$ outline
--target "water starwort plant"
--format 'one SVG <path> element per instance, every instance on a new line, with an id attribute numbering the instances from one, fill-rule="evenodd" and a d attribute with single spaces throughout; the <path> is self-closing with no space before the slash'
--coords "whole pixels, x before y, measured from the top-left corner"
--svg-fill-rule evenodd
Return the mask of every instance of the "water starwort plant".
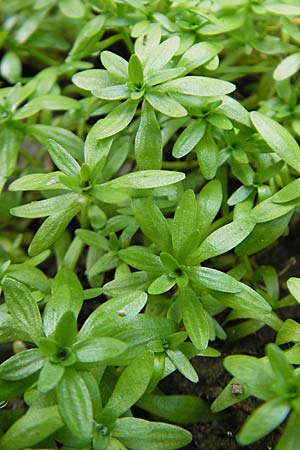
<path id="1" fill-rule="evenodd" d="M 0 316 L 0 450 L 59 449 L 103 450 L 242 449 L 299 450 L 300 381 L 299 325 L 300 279 L 299 265 L 300 159 L 299 75 L 300 71 L 300 8 L 297 0 L 140 0 L 0 0 Z M 226 386 L 226 370 L 234 377 Z"/>

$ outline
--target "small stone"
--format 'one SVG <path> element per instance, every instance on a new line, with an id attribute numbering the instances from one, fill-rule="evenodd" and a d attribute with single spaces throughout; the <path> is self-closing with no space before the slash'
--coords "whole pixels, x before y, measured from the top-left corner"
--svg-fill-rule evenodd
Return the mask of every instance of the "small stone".
<path id="1" fill-rule="evenodd" d="M 120 309 L 118 312 L 118 315 L 122 317 L 126 316 L 127 313 L 126 312 L 124 309 Z"/>
<path id="2" fill-rule="evenodd" d="M 243 387 L 240 383 L 236 382 L 233 382 L 230 387 L 231 393 L 233 395 L 239 395 L 243 394 L 244 390 L 243 391 Z"/>

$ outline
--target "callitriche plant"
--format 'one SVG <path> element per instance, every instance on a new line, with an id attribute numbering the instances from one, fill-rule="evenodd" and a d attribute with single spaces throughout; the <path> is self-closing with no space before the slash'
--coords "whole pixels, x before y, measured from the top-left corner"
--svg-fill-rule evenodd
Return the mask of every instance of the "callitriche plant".
<path id="1" fill-rule="evenodd" d="M 297 0 L 201 0 L 51 0 L 0 0 L 0 379 L 0 450 L 103 450 L 242 449 L 299 450 L 300 381 L 299 324 L 300 281 L 298 235 L 300 204 L 300 81 L 300 7 Z"/>

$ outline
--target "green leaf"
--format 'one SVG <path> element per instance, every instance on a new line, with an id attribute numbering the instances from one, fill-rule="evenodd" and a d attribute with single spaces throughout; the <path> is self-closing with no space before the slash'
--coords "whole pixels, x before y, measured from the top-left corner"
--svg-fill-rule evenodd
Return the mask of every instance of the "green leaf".
<path id="1" fill-rule="evenodd" d="M 46 200 L 35 201 L 10 209 L 11 214 L 19 217 L 32 218 L 36 218 L 48 216 L 52 215 L 56 213 L 60 213 L 72 208 L 80 207 L 83 203 L 85 199 L 81 194 L 70 193 L 45 199 Z"/>
<path id="2" fill-rule="evenodd" d="M 198 250 L 195 251 L 194 257 L 199 263 L 206 260 L 216 256 L 227 252 L 238 245 L 241 242 L 249 235 L 254 228 L 255 224 L 254 220 L 250 217 L 245 217 L 245 218 L 236 220 L 228 224 L 223 226 L 212 233 L 202 242 Z"/>
<path id="3" fill-rule="evenodd" d="M 142 198 L 140 199 L 133 199 L 132 206 L 133 210 L 136 220 L 144 234 L 156 244 L 161 251 L 172 252 L 172 248 L 171 235 L 168 223 L 158 207 L 155 204 L 151 198 Z"/>
<path id="4" fill-rule="evenodd" d="M 51 297 L 49 298 L 44 311 L 44 327 L 46 335 L 48 336 L 54 332 L 58 323 L 65 313 L 73 313 L 76 319 L 82 307 L 83 299 L 83 289 L 79 280 L 75 274 L 70 270 L 64 268 L 59 271 L 52 282 Z"/>
<path id="5" fill-rule="evenodd" d="M 25 378 L 38 371 L 42 368 L 43 364 L 43 358 L 39 349 L 34 348 L 20 352 L 11 357 L 0 365 L 0 378 L 4 380 L 11 381 L 16 381 Z"/>
<path id="6" fill-rule="evenodd" d="M 200 142 L 196 145 L 196 149 L 197 157 L 201 172 L 204 178 L 209 180 L 215 177 L 218 168 L 218 164 L 219 152 L 218 147 L 215 141 L 209 128 L 206 128 L 205 133 Z"/>
<path id="7" fill-rule="evenodd" d="M 93 92 L 94 89 L 97 89 L 111 85 L 114 83 L 114 79 L 106 70 L 96 69 L 89 69 L 91 70 L 86 70 L 73 75 L 72 82 L 77 86 L 83 89 L 88 90 Z"/>
<path id="8" fill-rule="evenodd" d="M 274 72 L 273 76 L 276 81 L 281 81 L 291 77 L 292 76 L 300 69 L 300 53 L 295 53 L 293 54 L 288 56 L 282 60 L 276 68 Z"/>
<path id="9" fill-rule="evenodd" d="M 266 10 L 272 13 L 277 15 L 290 16 L 298 16 L 300 13 L 300 7 L 296 5 L 290 4 L 274 3 L 270 5 L 265 5 Z"/>
<path id="10" fill-rule="evenodd" d="M 135 155 L 138 167 L 139 170 L 152 169 L 160 169 L 162 160 L 162 140 L 160 128 L 155 112 L 148 102 L 144 101 L 142 106 L 140 122 L 135 139 Z"/>
<path id="11" fill-rule="evenodd" d="M 205 400 L 195 396 L 189 395 L 168 395 L 146 394 L 138 401 L 137 405 L 151 414 L 155 417 L 159 417 L 172 422 L 183 424 L 187 424 L 198 423 L 206 420 L 210 415 L 209 408 Z"/>
<path id="12" fill-rule="evenodd" d="M 0 445 L 3 450 L 21 450 L 25 448 L 34 446 L 45 440 L 49 436 L 51 435 L 63 426 L 63 422 L 59 413 L 57 405 L 44 408 L 35 408 L 31 409 L 22 417 L 15 422 L 8 430 L 0 440 Z"/>
<path id="13" fill-rule="evenodd" d="M 256 253 L 265 248 L 274 242 L 284 233 L 288 226 L 292 213 L 290 213 L 278 218 L 265 223 L 260 223 L 255 226 L 253 230 L 244 241 L 241 242 L 235 249 L 236 254 L 240 256 L 249 255 Z"/>
<path id="14" fill-rule="evenodd" d="M 125 274 L 107 283 L 103 286 L 103 290 L 106 294 L 111 295 L 119 295 L 123 293 L 128 294 L 135 290 L 146 290 L 153 279 L 153 274 L 149 274 L 146 272 L 135 272 L 131 273 Z"/>
<path id="15" fill-rule="evenodd" d="M 170 290 L 176 283 L 176 279 L 174 278 L 170 278 L 168 274 L 164 274 L 154 280 L 150 285 L 148 289 L 149 294 L 154 295 L 156 295 L 164 293 Z"/>
<path id="16" fill-rule="evenodd" d="M 118 106 L 103 119 L 101 119 L 94 125 L 94 129 L 95 135 L 97 139 L 103 139 L 114 135 L 118 133 L 124 129 L 130 123 L 134 116 L 139 102 L 129 99 Z"/>
<path id="17" fill-rule="evenodd" d="M 91 314 L 85 322 L 80 331 L 79 334 L 80 339 L 85 339 L 91 336 L 100 336 L 115 335 L 118 329 L 119 328 L 125 325 L 142 310 L 146 303 L 147 299 L 147 294 L 143 292 L 132 289 L 132 292 L 120 295 L 120 296 L 112 298 L 101 305 Z"/>
<path id="18" fill-rule="evenodd" d="M 179 350 L 166 350 L 166 352 L 171 361 L 178 371 L 186 378 L 192 382 L 197 383 L 199 380 L 197 373 L 192 365 L 188 359 L 184 354 L 184 353 Z"/>
<path id="19" fill-rule="evenodd" d="M 64 128 L 58 127 L 51 125 L 51 126 L 40 124 L 33 124 L 26 127 L 28 133 L 32 136 L 39 142 L 47 147 L 50 139 L 54 140 L 58 144 L 65 149 L 69 149 L 66 151 L 74 158 L 79 162 L 83 162 L 83 141 L 76 135 L 70 131 Z"/>
<path id="20" fill-rule="evenodd" d="M 77 206 L 65 211 L 56 213 L 50 216 L 46 219 L 38 230 L 33 239 L 29 247 L 28 252 L 30 256 L 34 256 L 40 253 L 50 247 L 61 235 L 69 223 L 72 219 L 81 209 L 81 205 Z"/>
<path id="21" fill-rule="evenodd" d="M 65 372 L 63 377 L 57 387 L 57 399 L 60 413 L 66 425 L 73 434 L 80 439 L 89 439 L 92 437 L 93 421 L 93 413 L 92 404 L 88 389 L 82 378 L 80 376 L 74 369 L 68 368 Z"/>
<path id="22" fill-rule="evenodd" d="M 198 229 L 202 238 L 207 234 L 209 227 L 213 221 L 219 210 L 221 206 L 223 197 L 222 190 L 222 186 L 219 180 L 215 179 L 207 183 L 202 189 L 197 197 L 197 223 Z"/>
<path id="23" fill-rule="evenodd" d="M 204 42 L 200 42 L 195 44 L 188 49 L 181 57 L 177 65 L 185 67 L 187 73 L 192 71 L 198 67 L 205 64 L 215 57 L 222 49 L 222 45 L 217 43 Z"/>
<path id="24" fill-rule="evenodd" d="M 294 371 L 292 365 L 288 362 L 287 358 L 282 350 L 274 344 L 269 343 L 266 348 L 266 353 L 268 357 L 277 382 L 285 385 L 289 380 L 293 380 Z"/>
<path id="25" fill-rule="evenodd" d="M 299 445 L 300 433 L 300 429 L 298 425 L 299 423 L 298 416 L 298 412 L 294 411 L 290 415 L 284 430 L 276 446 L 276 450 L 287 450 L 285 449 L 293 450 L 297 450 Z"/>
<path id="26" fill-rule="evenodd" d="M 3 285 L 5 296 L 5 301 L 11 316 L 16 322 L 19 327 L 28 333 L 33 341 L 42 336 L 43 336 L 43 330 L 41 317 L 38 306 L 29 289 L 23 284 L 18 281 L 8 277 L 4 278 Z"/>
<path id="27" fill-rule="evenodd" d="M 167 65 L 174 55 L 178 49 L 180 44 L 180 40 L 178 36 L 172 36 L 150 51 L 147 58 L 144 69 L 145 75 L 147 75 L 152 72 L 156 72 L 160 70 Z"/>
<path id="28" fill-rule="evenodd" d="M 101 61 L 103 65 L 108 71 L 111 74 L 118 79 L 123 80 L 127 80 L 128 74 L 128 64 L 126 60 L 118 55 L 109 51 L 102 51 L 100 57 Z"/>
<path id="29" fill-rule="evenodd" d="M 105 15 L 99 15 L 90 20 L 82 27 L 77 35 L 72 47 L 69 53 L 67 60 L 72 60 L 81 59 L 89 55 L 93 50 L 95 46 L 102 34 L 105 22 Z"/>
<path id="30" fill-rule="evenodd" d="M 296 199 L 300 197 L 300 178 L 294 180 L 277 192 L 271 197 L 272 202 L 282 204 L 287 203 Z"/>
<path id="31" fill-rule="evenodd" d="M 272 150 L 280 156 L 283 160 L 297 171 L 300 172 L 300 150 L 298 144 L 288 131 L 283 127 L 272 119 L 258 112 L 253 112 L 249 114 L 255 127 L 259 133 Z"/>
<path id="32" fill-rule="evenodd" d="M 287 286 L 289 290 L 292 295 L 297 301 L 299 304 L 300 302 L 300 279 L 295 277 L 290 277 L 287 282 Z"/>
<path id="33" fill-rule="evenodd" d="M 79 175 L 80 171 L 80 167 L 76 160 L 72 157 L 68 150 L 63 147 L 54 140 L 50 139 L 48 141 L 48 150 L 51 158 L 57 167 L 61 170 L 67 175 L 75 177 Z"/>
<path id="34" fill-rule="evenodd" d="M 60 182 L 60 178 L 61 172 L 52 172 L 50 173 L 32 174 L 26 175 L 13 181 L 9 186 L 10 191 L 47 190 L 61 189 L 65 189 L 65 186 Z"/>
<path id="35" fill-rule="evenodd" d="M 130 58 L 128 65 L 128 75 L 131 82 L 135 84 L 140 86 L 143 84 L 144 80 L 143 71 L 143 67 L 137 55 L 133 54 Z"/>
<path id="36" fill-rule="evenodd" d="M 260 224 L 261 223 L 273 221 L 289 214 L 296 208 L 299 203 L 299 199 L 297 198 L 287 203 L 281 204 L 277 203 L 273 203 L 272 197 L 270 197 L 256 205 L 251 212 L 251 215 L 255 221 Z"/>
<path id="37" fill-rule="evenodd" d="M 268 362 L 251 356 L 243 355 L 233 355 L 225 358 L 224 363 L 225 368 L 243 385 L 245 384 L 249 389 L 250 394 L 264 400 L 274 396 L 274 393 L 272 389 L 272 385 L 275 380 L 272 373 L 271 368 Z"/>
<path id="38" fill-rule="evenodd" d="M 284 421 L 290 411 L 290 407 L 286 399 L 276 398 L 267 402 L 258 408 L 247 420 L 243 426 L 242 430 L 239 433 L 237 438 L 239 443 L 243 445 L 248 445 L 265 436 L 269 433 Z"/>
<path id="39" fill-rule="evenodd" d="M 187 114 L 187 110 L 177 101 L 173 98 L 168 95 L 158 91 L 154 88 L 145 94 L 145 98 L 150 105 L 156 110 L 167 116 L 174 117 L 185 117 Z"/>
<path id="40" fill-rule="evenodd" d="M 180 199 L 177 206 L 174 217 L 172 225 L 172 240 L 175 256 L 180 259 L 181 254 L 184 254 L 185 247 L 192 234 L 196 230 L 197 210 L 197 206 L 196 199 L 194 193 L 191 189 L 187 189 L 184 193 Z"/>
<path id="41" fill-rule="evenodd" d="M 235 90 L 235 86 L 231 83 L 221 80 L 207 77 L 197 76 L 186 76 L 164 83 L 160 88 L 160 92 L 171 92 L 197 96 L 204 97 L 213 97 L 230 93 Z"/>
<path id="42" fill-rule="evenodd" d="M 180 172 L 163 170 L 143 170 L 145 171 L 132 172 L 122 176 L 114 179 L 108 182 L 101 185 L 102 188 L 125 189 L 147 189 L 159 187 L 166 186 L 179 182 L 185 178 L 185 174 Z"/>
<path id="43" fill-rule="evenodd" d="M 164 271 L 164 267 L 161 263 L 160 258 L 152 253 L 151 250 L 146 247 L 140 246 L 134 245 L 136 246 L 131 246 L 126 249 L 123 249 L 118 252 L 119 257 L 125 262 L 136 269 L 156 273 L 160 273 Z"/>
<path id="44" fill-rule="evenodd" d="M 184 325 L 190 339 L 197 349 L 206 349 L 208 345 L 209 337 L 209 328 L 207 319 L 205 311 L 203 307 L 199 298 L 195 294 L 192 289 L 188 288 L 180 288 L 179 294 L 180 304 L 180 308 L 183 320 Z"/>
<path id="45" fill-rule="evenodd" d="M 37 385 L 38 389 L 41 393 L 46 393 L 54 389 L 61 379 L 64 373 L 64 367 L 59 364 L 54 364 L 48 360 L 44 364 L 42 369 L 40 373 Z"/>
<path id="46" fill-rule="evenodd" d="M 150 422 L 132 417 L 126 417 L 117 420 L 112 434 L 116 437 L 128 447 L 134 448 L 135 447 L 141 450 L 147 450 L 151 447 L 151 450 L 170 450 L 185 447 L 192 439 L 192 435 L 187 431 L 179 427 L 174 425 L 156 422 Z"/>
<path id="47" fill-rule="evenodd" d="M 1 60 L 0 67 L 0 72 L 2 77 L 10 83 L 13 84 L 17 82 L 21 76 L 22 74 L 22 64 L 18 54 L 13 51 L 7 51 L 4 55 Z"/>
<path id="48" fill-rule="evenodd" d="M 184 156 L 192 151 L 203 137 L 206 127 L 206 123 L 202 119 L 198 119 L 191 122 L 189 126 L 183 131 L 177 139 L 175 143 L 173 148 L 172 153 L 175 158 L 179 158 Z"/>
<path id="49" fill-rule="evenodd" d="M 234 278 L 227 274 L 215 269 L 204 267 L 187 267 L 187 273 L 189 278 L 193 284 L 205 287 L 205 288 L 214 290 L 222 292 L 233 293 L 237 293 L 241 292 L 241 284 Z"/>
<path id="50" fill-rule="evenodd" d="M 55 94 L 45 94 L 34 98 L 29 104 L 32 105 L 39 109 L 60 110 L 64 110 L 77 109 L 80 105 L 77 100 L 63 96 Z"/>
<path id="51" fill-rule="evenodd" d="M 84 6 L 81 1 L 82 0 L 60 0 L 59 5 L 59 7 L 62 13 L 63 14 L 68 17 L 75 19 L 78 19 L 84 16 L 85 10 Z"/>
<path id="52" fill-rule="evenodd" d="M 125 351 L 127 347 L 125 343 L 117 339 L 112 338 L 108 337 L 101 337 L 103 338 L 81 340 L 74 344 L 72 348 L 76 355 L 78 361 L 83 362 L 104 362 L 108 359 L 113 358 L 120 355 Z"/>
<path id="53" fill-rule="evenodd" d="M 152 353 L 146 352 L 137 357 L 125 368 L 117 382 L 112 394 L 104 408 L 103 413 L 103 417 L 112 417 L 117 418 L 126 412 L 130 407 L 136 403 L 145 392 L 152 376 L 154 360 Z"/>
<path id="54" fill-rule="evenodd" d="M 22 140 L 21 134 L 13 129 L 6 126 L 0 130 L 0 177 L 7 178 L 12 175 L 15 169 L 17 158 L 18 152 L 20 148 Z"/>

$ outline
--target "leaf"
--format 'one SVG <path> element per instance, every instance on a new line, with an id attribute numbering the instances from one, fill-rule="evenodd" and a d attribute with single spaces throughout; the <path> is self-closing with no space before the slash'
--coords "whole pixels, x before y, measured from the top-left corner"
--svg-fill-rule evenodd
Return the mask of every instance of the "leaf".
<path id="1" fill-rule="evenodd" d="M 139 170 L 152 169 L 160 169 L 162 161 L 162 140 L 160 128 L 155 112 L 148 102 L 144 101 L 142 106 L 140 122 L 135 139 L 135 155 L 138 167 Z"/>
<path id="2" fill-rule="evenodd" d="M 186 76 L 164 83 L 160 88 L 160 92 L 171 92 L 197 96 L 206 97 L 224 95 L 232 92 L 235 90 L 235 86 L 231 83 L 221 80 L 207 77 L 197 76 Z"/>
<path id="3" fill-rule="evenodd" d="M 43 408 L 35 408 L 31 409 L 23 416 L 14 423 L 2 437 L 0 442 L 2 450 L 21 450 L 25 448 L 34 446 L 45 440 L 49 436 L 51 435 L 63 426 L 63 422 L 59 413 L 58 407 L 56 405 Z"/>
<path id="4" fill-rule="evenodd" d="M 176 283 L 176 279 L 174 278 L 170 278 L 168 274 L 164 274 L 154 280 L 150 285 L 148 289 L 148 293 L 152 295 L 156 295 L 164 293 L 170 290 Z"/>
<path id="5" fill-rule="evenodd" d="M 54 140 L 58 144 L 65 149 L 67 149 L 67 152 L 75 159 L 81 163 L 83 162 L 83 141 L 76 135 L 70 131 L 64 128 L 53 126 L 54 125 L 49 126 L 41 124 L 32 124 L 26 126 L 26 131 L 32 136 L 39 142 L 46 146 L 47 146 L 50 139 Z"/>
<path id="6" fill-rule="evenodd" d="M 99 15 L 88 21 L 83 27 L 82 27 L 77 35 L 72 47 L 69 53 L 67 60 L 72 60 L 81 59 L 89 55 L 93 50 L 95 46 L 102 34 L 105 23 L 105 15 Z"/>
<path id="7" fill-rule="evenodd" d="M 287 358 L 284 352 L 277 346 L 275 344 L 269 343 L 266 348 L 266 352 L 274 374 L 277 382 L 280 384 L 285 385 L 290 381 L 288 380 L 294 381 L 294 373 L 293 366 L 289 363 Z"/>
<path id="8" fill-rule="evenodd" d="M 77 109 L 80 105 L 77 100 L 71 98 L 56 94 L 45 94 L 34 98 L 29 104 L 37 107 L 40 111 L 40 109 L 59 110 L 64 110 Z"/>
<path id="9" fill-rule="evenodd" d="M 65 211 L 56 213 L 50 216 L 46 219 L 38 230 L 30 244 L 28 251 L 29 256 L 34 256 L 40 253 L 50 247 L 61 235 L 69 223 L 72 219 L 81 209 L 81 205 L 77 206 Z"/>
<path id="10" fill-rule="evenodd" d="M 206 260 L 216 256 L 227 252 L 238 245 L 241 242 L 249 235 L 254 228 L 255 224 L 254 220 L 251 219 L 251 217 L 245 217 L 245 218 L 236 220 L 228 224 L 223 226 L 212 233 L 202 242 L 199 248 L 195 252 L 194 257 L 199 263 Z"/>
<path id="11" fill-rule="evenodd" d="M 153 88 L 145 94 L 145 98 L 150 105 L 156 110 L 167 116 L 174 117 L 185 117 L 187 114 L 187 110 L 177 101 L 166 93 L 159 92 Z"/>
<path id="12" fill-rule="evenodd" d="M 3 285 L 5 296 L 5 302 L 12 318 L 14 319 L 20 328 L 29 333 L 32 340 L 34 341 L 43 335 L 43 330 L 41 317 L 38 306 L 29 289 L 25 285 L 14 279 L 7 277 L 4 278 Z"/>
<path id="13" fill-rule="evenodd" d="M 198 423 L 204 421 L 206 421 L 210 414 L 208 405 L 205 400 L 195 396 L 189 395 L 168 395 L 146 394 L 138 401 L 137 406 L 145 410 L 155 417 L 159 417 L 171 422 L 186 424 Z"/>
<path id="14" fill-rule="evenodd" d="M 60 381 L 64 373 L 64 367 L 59 364 L 54 364 L 48 360 L 44 364 L 42 369 L 40 373 L 37 385 L 38 389 L 41 393 L 46 393 L 50 391 L 55 388 Z"/>
<path id="15" fill-rule="evenodd" d="M 114 83 L 114 79 L 111 76 L 106 70 L 96 69 L 90 69 L 78 73 L 72 76 L 72 82 L 80 88 L 91 91 L 104 87 L 112 85 Z"/>
<path id="16" fill-rule="evenodd" d="M 166 186 L 179 182 L 185 178 L 185 174 L 180 172 L 163 170 L 145 170 L 143 171 L 132 172 L 102 184 L 101 187 L 105 188 L 107 187 L 115 189 L 147 189 L 159 187 Z"/>
<path id="17" fill-rule="evenodd" d="M 202 119 L 198 119 L 191 122 L 187 128 L 183 131 L 177 139 L 175 143 L 173 148 L 172 153 L 175 158 L 179 158 L 184 156 L 191 152 L 196 146 L 203 137 L 206 129 L 206 123 Z"/>
<path id="18" fill-rule="evenodd" d="M 84 199 L 81 194 L 69 193 L 71 194 L 66 194 L 48 198 L 44 200 L 36 201 L 31 202 L 24 205 L 18 206 L 10 210 L 11 214 L 19 217 L 32 218 L 36 218 L 48 216 L 52 215 L 56 213 L 60 213 L 71 208 L 75 208 L 83 204 Z"/>
<path id="19" fill-rule="evenodd" d="M 128 74 L 130 81 L 136 85 L 140 86 L 144 83 L 143 68 L 143 67 L 137 55 L 133 54 L 130 58 L 128 65 Z"/>
<path id="20" fill-rule="evenodd" d="M 83 362 L 99 362 L 103 363 L 108 359 L 113 358 L 120 355 L 125 351 L 127 347 L 125 343 L 117 339 L 108 337 L 101 337 L 103 338 L 81 340 L 74 344 L 72 348 L 76 355 L 78 361 Z"/>
<path id="21" fill-rule="evenodd" d="M 295 74 L 300 68 L 300 53 L 295 53 L 288 56 L 282 60 L 276 68 L 274 72 L 273 76 L 276 81 L 281 81 L 289 78 Z"/>
<path id="22" fill-rule="evenodd" d="M 44 329 L 47 336 L 48 336 L 54 332 L 60 320 L 66 312 L 73 313 L 76 319 L 82 307 L 83 299 L 83 289 L 79 280 L 75 274 L 69 269 L 64 268 L 58 271 L 52 283 L 51 295 L 47 302 L 44 312 Z"/>
<path id="23" fill-rule="evenodd" d="M 274 242 L 284 233 L 288 226 L 292 213 L 289 213 L 278 218 L 265 223 L 260 223 L 256 225 L 251 233 L 247 236 L 245 240 L 240 243 L 235 249 L 236 254 L 240 256 L 249 255 L 256 253 L 265 248 Z"/>
<path id="24" fill-rule="evenodd" d="M 36 173 L 26 175 L 13 181 L 9 186 L 10 191 L 47 190 L 61 189 L 65 189 L 65 186 L 60 182 L 60 178 L 61 172 L 56 172 L 46 173 L 34 174 Z"/>
<path id="25" fill-rule="evenodd" d="M 79 175 L 80 171 L 80 167 L 76 160 L 75 160 L 67 150 L 55 141 L 49 138 L 48 143 L 48 150 L 51 158 L 57 167 L 61 170 L 67 175 L 75 177 Z"/>
<path id="26" fill-rule="evenodd" d="M 118 330 L 125 325 L 143 309 L 147 301 L 147 293 L 136 290 L 132 290 L 132 292 L 123 294 L 106 301 L 93 311 L 83 325 L 79 333 L 80 339 L 85 339 L 91 336 L 106 336 L 110 335 L 114 336 Z"/>
<path id="27" fill-rule="evenodd" d="M 188 288 L 180 288 L 179 293 L 180 304 L 180 308 L 184 325 L 187 332 L 192 342 L 195 346 L 199 350 L 207 348 L 209 339 L 209 328 L 207 319 L 205 311 L 199 298 L 195 294 L 192 289 Z"/>
<path id="28" fill-rule="evenodd" d="M 275 14 L 286 16 L 298 16 L 300 13 L 300 7 L 296 5 L 290 4 L 288 4 L 274 3 L 270 5 L 265 5 L 266 10 L 274 14 Z"/>
<path id="29" fill-rule="evenodd" d="M 82 0 L 60 0 L 59 5 L 59 7 L 62 13 L 63 14 L 68 17 L 76 19 L 83 17 L 85 10 L 84 6 L 81 1 Z"/>
<path id="30" fill-rule="evenodd" d="M 124 129 L 130 123 L 134 116 L 137 108 L 138 102 L 130 99 L 128 99 L 120 105 L 111 111 L 104 119 L 100 119 L 94 126 L 95 135 L 97 139 L 103 139 L 114 135 L 118 133 Z"/>
<path id="31" fill-rule="evenodd" d="M 199 42 L 199 43 L 192 45 L 181 57 L 177 65 L 185 67 L 187 73 L 192 71 L 198 67 L 205 64 L 216 56 L 222 49 L 222 45 L 217 43 L 203 42 Z"/>
<path id="32" fill-rule="evenodd" d="M 202 174 L 205 179 L 209 180 L 215 177 L 218 167 L 219 152 L 218 147 L 209 128 L 206 128 L 205 133 L 201 140 L 196 146 L 196 152 L 198 161 L 200 168 Z"/>
<path id="33" fill-rule="evenodd" d="M 192 435 L 187 431 L 179 427 L 174 425 L 155 422 L 150 422 L 132 417 L 126 417 L 117 420 L 113 431 L 113 435 L 118 438 L 128 447 L 134 448 L 135 447 L 141 450 L 147 450 L 151 447 L 151 450 L 170 450 L 185 447 L 192 439 Z"/>
<path id="34" fill-rule="evenodd" d="M 180 44 L 180 38 L 177 36 L 172 36 L 150 51 L 147 58 L 144 68 L 145 76 L 152 72 L 156 72 L 158 71 L 168 64 L 168 63 L 172 58 L 178 49 Z"/>
<path id="35" fill-rule="evenodd" d="M 0 69 L 1 76 L 10 83 L 13 84 L 17 82 L 21 76 L 22 74 L 22 64 L 18 54 L 13 51 L 7 51 L 4 55 L 1 60 Z"/>
<path id="36" fill-rule="evenodd" d="M 204 267 L 188 267 L 187 271 L 190 281 L 196 285 L 201 285 L 206 288 L 222 292 L 233 293 L 237 293 L 241 292 L 241 284 L 234 278 L 227 274 L 215 269 Z"/>
<path id="37" fill-rule="evenodd" d="M 153 274 L 149 274 L 146 272 L 135 272 L 131 273 L 125 274 L 123 276 L 115 279 L 107 283 L 103 286 L 103 290 L 105 294 L 112 295 L 128 294 L 135 290 L 146 290 L 153 279 Z"/>
<path id="38" fill-rule="evenodd" d="M 123 414 L 140 399 L 146 390 L 151 378 L 153 370 L 154 358 L 151 352 L 145 352 L 138 356 L 124 369 L 117 382 L 112 394 L 104 408 L 102 415 L 104 416 L 117 418 Z"/>
<path id="39" fill-rule="evenodd" d="M 253 112 L 249 114 L 255 127 L 259 133 L 272 150 L 280 156 L 283 160 L 297 171 L 300 172 L 300 150 L 298 144 L 288 131 L 283 127 L 272 119 L 258 112 Z"/>
<path id="40" fill-rule="evenodd" d="M 284 204 L 299 198 L 300 196 L 300 178 L 294 180 L 285 186 L 271 197 L 271 199 L 273 203 Z"/>
<path id="41" fill-rule="evenodd" d="M 263 437 L 269 433 L 284 421 L 290 411 L 290 407 L 286 399 L 276 398 L 267 402 L 258 408 L 247 420 L 243 426 L 242 430 L 239 433 L 237 438 L 239 443 L 243 445 L 248 445 Z"/>
<path id="42" fill-rule="evenodd" d="M 276 450 L 287 450 L 285 449 L 293 450 L 297 450 L 299 445 L 300 433 L 300 429 L 298 425 L 298 413 L 295 411 L 290 414 L 290 415 L 284 430 L 276 446 Z"/>
<path id="43" fill-rule="evenodd" d="M 38 371 L 42 368 L 43 364 L 43 358 L 39 349 L 35 348 L 20 352 L 11 357 L 4 362 L 0 366 L 0 379 L 11 381 L 15 381 L 20 380 L 29 376 Z"/>
<path id="44" fill-rule="evenodd" d="M 121 249 L 118 253 L 119 257 L 125 262 L 136 269 L 151 272 L 160 273 L 164 271 L 164 268 L 161 262 L 159 257 L 155 255 L 146 247 L 134 245 L 129 247 L 126 249 Z"/>
<path id="45" fill-rule="evenodd" d="M 174 250 L 175 257 L 180 259 L 181 254 L 183 253 L 187 242 L 191 237 L 192 233 L 196 230 L 197 210 L 197 206 L 196 199 L 194 193 L 191 189 L 187 189 L 184 193 L 180 199 L 177 206 L 174 217 L 172 227 L 172 242 Z"/>
<path id="46" fill-rule="evenodd" d="M 168 349 L 170 350 L 166 350 L 166 352 L 171 361 L 178 371 L 186 378 L 190 381 L 196 383 L 200 380 L 199 379 L 197 373 L 187 357 L 184 354 L 184 353 L 179 350 L 172 350 Z"/>
<path id="47" fill-rule="evenodd" d="M 171 235 L 168 223 L 158 207 L 155 204 L 151 198 L 143 198 L 141 199 L 134 199 L 132 202 L 132 207 L 136 220 L 144 234 L 156 244 L 161 251 L 172 252 L 172 248 Z"/>
<path id="48" fill-rule="evenodd" d="M 197 197 L 197 226 L 199 231 L 202 238 L 207 234 L 209 227 L 213 221 L 219 210 L 221 206 L 223 197 L 222 190 L 222 186 L 219 180 L 216 179 L 209 182 L 204 186 L 200 192 Z"/>
<path id="49" fill-rule="evenodd" d="M 12 175 L 15 169 L 17 158 L 18 152 L 20 148 L 22 139 L 20 133 L 13 129 L 7 126 L 0 129 L 0 177 L 7 178 Z"/>
<path id="50" fill-rule="evenodd" d="M 118 79 L 123 80 L 127 80 L 128 74 L 128 64 L 126 60 L 118 55 L 109 51 L 102 51 L 100 57 L 101 61 L 103 65 L 108 71 L 109 73 Z"/>
<path id="51" fill-rule="evenodd" d="M 93 413 L 92 404 L 87 387 L 80 375 L 73 368 L 68 368 L 65 372 L 63 377 L 57 387 L 57 399 L 60 413 L 66 425 L 73 434 L 80 439 L 90 439 L 92 435 L 93 423 Z"/>
<path id="52" fill-rule="evenodd" d="M 225 368 L 243 385 L 245 384 L 249 389 L 249 394 L 264 400 L 274 396 L 274 393 L 272 387 L 274 380 L 271 368 L 267 361 L 250 356 L 244 355 L 233 355 L 225 358 L 224 363 Z"/>
<path id="53" fill-rule="evenodd" d="M 251 212 L 251 215 L 257 224 L 273 221 L 276 219 L 282 218 L 284 216 L 286 217 L 289 213 L 293 212 L 299 203 L 299 199 L 297 198 L 289 202 L 282 204 L 272 202 L 272 197 L 270 197 L 256 205 Z"/>

